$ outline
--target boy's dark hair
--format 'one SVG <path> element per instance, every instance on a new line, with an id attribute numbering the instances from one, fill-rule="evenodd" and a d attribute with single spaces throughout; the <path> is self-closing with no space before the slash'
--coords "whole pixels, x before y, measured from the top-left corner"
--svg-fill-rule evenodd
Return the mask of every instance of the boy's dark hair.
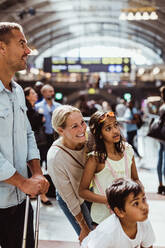
<path id="1" fill-rule="evenodd" d="M 143 192 L 142 186 L 134 181 L 130 179 L 121 178 L 117 178 L 119 179 L 114 180 L 113 184 L 108 188 L 106 190 L 106 195 L 108 203 L 110 206 L 110 207 L 114 212 L 114 208 L 116 207 L 120 210 L 126 211 L 125 210 L 125 203 L 127 198 L 130 193 L 133 193 L 135 197 L 140 193 Z"/>
<path id="2" fill-rule="evenodd" d="M 4 42 L 5 44 L 9 44 L 10 40 L 12 37 L 13 36 L 11 31 L 14 29 L 18 30 L 23 33 L 23 30 L 21 25 L 17 23 L 11 22 L 0 22 L 0 41 Z"/>
<path id="3" fill-rule="evenodd" d="M 107 158 L 107 154 L 105 146 L 103 139 L 102 137 L 101 139 L 102 134 L 101 131 L 104 124 L 104 120 L 103 122 L 100 122 L 100 117 L 104 115 L 106 113 L 102 111 L 96 111 L 91 117 L 89 123 L 90 130 L 93 136 L 95 141 L 95 145 L 94 147 L 95 153 L 98 157 L 99 162 L 101 163 L 105 162 L 106 158 Z M 114 144 L 115 148 L 115 149 L 118 153 L 122 153 L 124 151 L 123 138 L 120 134 L 120 141 Z"/>

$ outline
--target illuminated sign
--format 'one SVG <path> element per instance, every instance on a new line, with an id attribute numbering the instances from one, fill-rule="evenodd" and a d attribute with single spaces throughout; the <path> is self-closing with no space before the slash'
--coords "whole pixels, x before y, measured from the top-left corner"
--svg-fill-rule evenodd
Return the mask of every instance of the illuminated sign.
<path id="1" fill-rule="evenodd" d="M 124 96 L 124 98 L 128 103 L 131 99 L 131 94 L 129 93 L 125 93 Z"/>
<path id="2" fill-rule="evenodd" d="M 64 95 L 60 92 L 57 92 L 55 95 L 55 100 L 62 100 L 63 96 Z"/>
<path id="3" fill-rule="evenodd" d="M 130 73 L 131 71 L 131 63 L 130 58 L 126 57 L 125 58 L 117 57 L 116 58 L 112 57 L 107 57 L 99 58 L 101 57 L 91 58 L 85 57 L 81 58 L 75 57 L 47 57 L 49 58 L 44 58 L 44 71 L 47 72 L 53 73 L 62 72 L 105 72 L 114 73 Z"/>

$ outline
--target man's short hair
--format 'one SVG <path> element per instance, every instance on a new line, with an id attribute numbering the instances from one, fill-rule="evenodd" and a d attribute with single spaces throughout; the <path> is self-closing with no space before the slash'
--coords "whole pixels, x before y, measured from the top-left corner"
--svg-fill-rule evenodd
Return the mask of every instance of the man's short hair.
<path id="1" fill-rule="evenodd" d="M 41 92 L 43 95 L 44 91 L 51 89 L 55 89 L 54 88 L 53 86 L 49 84 L 45 84 L 41 89 Z"/>
<path id="2" fill-rule="evenodd" d="M 114 211 L 115 206 L 116 207 L 121 210 L 125 211 L 125 203 L 127 198 L 130 193 L 133 193 L 135 197 L 140 193 L 143 192 L 142 186 L 134 181 L 130 179 L 119 178 L 115 180 L 114 181 L 110 187 L 106 189 L 106 195 L 108 203 L 111 209 Z"/>
<path id="3" fill-rule="evenodd" d="M 23 33 L 23 30 L 21 25 L 17 23 L 11 22 L 0 22 L 0 41 L 1 41 L 7 44 L 9 43 L 11 38 L 12 38 L 13 35 L 11 31 L 14 29 L 16 29 Z"/>

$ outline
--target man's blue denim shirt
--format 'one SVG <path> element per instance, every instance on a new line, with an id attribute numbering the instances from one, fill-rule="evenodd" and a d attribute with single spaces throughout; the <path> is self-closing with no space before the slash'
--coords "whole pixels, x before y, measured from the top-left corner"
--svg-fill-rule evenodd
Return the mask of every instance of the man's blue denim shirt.
<path id="1" fill-rule="evenodd" d="M 9 179 L 17 170 L 22 176 L 27 177 L 27 161 L 31 160 L 35 158 L 40 159 L 39 151 L 38 151 L 35 140 L 33 131 L 32 130 L 26 114 L 26 109 L 24 93 L 22 88 L 18 84 L 13 81 L 11 82 L 12 92 L 5 88 L 0 80 L 0 208 L 5 208 L 13 206 L 19 204 L 26 198 L 25 194 L 16 187 L 12 185 L 5 183 L 4 180 Z"/>

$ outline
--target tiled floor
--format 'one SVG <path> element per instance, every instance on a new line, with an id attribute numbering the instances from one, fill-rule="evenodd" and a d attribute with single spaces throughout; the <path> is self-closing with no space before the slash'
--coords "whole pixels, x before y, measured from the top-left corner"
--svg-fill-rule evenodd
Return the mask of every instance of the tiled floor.
<path id="1" fill-rule="evenodd" d="M 80 248 L 80 246 L 78 242 L 62 241 L 52 241 L 40 240 L 39 243 L 39 248 L 47 248 L 45 247 L 50 248 Z"/>
<path id="2" fill-rule="evenodd" d="M 157 173 L 156 172 L 157 155 L 159 144 L 153 140 L 147 137 L 143 137 L 139 136 L 138 143 L 139 151 L 141 148 L 141 153 L 144 157 L 142 161 L 140 161 L 136 158 L 137 167 L 138 167 L 139 176 L 145 187 L 147 194 L 148 201 L 150 208 L 150 212 L 149 217 L 153 226 L 155 233 L 156 237 L 156 241 L 153 247 L 158 247 L 165 248 L 165 231 L 164 233 L 165 225 L 165 196 L 163 196 L 156 194 L 158 185 Z M 60 241 L 71 241 L 67 244 L 59 242 L 54 243 L 52 242 L 46 243 L 46 241 L 40 242 L 40 248 L 47 247 L 69 248 L 73 248 L 78 247 L 78 243 L 69 243 L 72 242 L 78 242 L 78 239 L 72 227 L 68 221 L 59 207 L 55 199 L 52 199 L 53 203 L 53 206 L 45 206 L 41 203 L 40 214 L 40 224 L 39 239 L 53 241 L 53 240 Z M 32 202 L 35 209 L 35 201 Z"/>

